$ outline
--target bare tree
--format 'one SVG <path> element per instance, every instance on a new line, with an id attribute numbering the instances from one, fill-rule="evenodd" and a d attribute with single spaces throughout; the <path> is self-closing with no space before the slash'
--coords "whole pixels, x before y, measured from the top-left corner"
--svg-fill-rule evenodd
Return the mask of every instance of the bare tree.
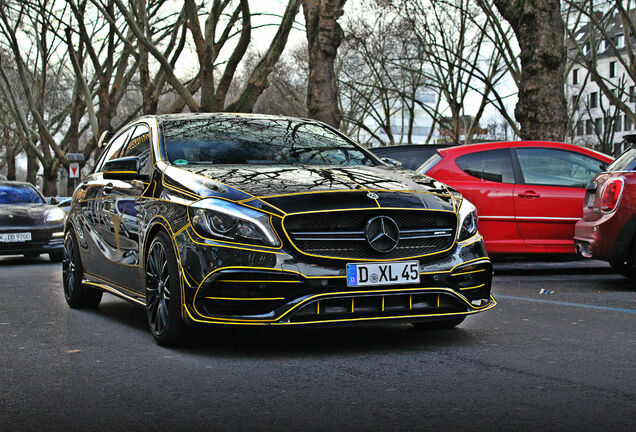
<path id="1" fill-rule="evenodd" d="M 307 92 L 307 105 L 309 117 L 317 119 L 338 128 L 340 124 L 342 115 L 338 106 L 338 92 L 337 79 L 334 67 L 338 49 L 342 41 L 343 32 L 337 21 L 343 14 L 343 7 L 347 0 L 302 0 L 303 12 L 304 12 L 309 56 L 309 76 Z"/>

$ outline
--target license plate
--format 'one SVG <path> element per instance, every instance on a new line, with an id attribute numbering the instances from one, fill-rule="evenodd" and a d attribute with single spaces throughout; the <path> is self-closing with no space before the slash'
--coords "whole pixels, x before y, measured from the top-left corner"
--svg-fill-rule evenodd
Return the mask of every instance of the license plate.
<path id="1" fill-rule="evenodd" d="M 367 286 L 393 285 L 402 284 L 416 284 L 420 282 L 419 267 L 419 261 L 406 261 L 404 262 L 374 263 L 365 263 L 347 264 L 347 283 L 348 287 Z"/>
<path id="2" fill-rule="evenodd" d="M 30 231 L 25 233 L 8 233 L 0 234 L 0 242 L 9 243 L 13 243 L 31 241 L 31 235 Z"/>

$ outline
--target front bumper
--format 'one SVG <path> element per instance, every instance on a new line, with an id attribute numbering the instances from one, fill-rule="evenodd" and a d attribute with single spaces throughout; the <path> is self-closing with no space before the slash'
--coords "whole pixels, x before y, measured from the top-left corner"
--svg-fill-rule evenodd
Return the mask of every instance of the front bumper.
<path id="1" fill-rule="evenodd" d="M 478 235 L 455 246 L 449 253 L 420 260 L 420 283 L 416 285 L 404 285 L 373 287 L 346 287 L 346 263 L 332 260 L 305 261 L 304 257 L 288 254 L 282 249 L 266 252 L 262 247 L 247 251 L 243 248 L 217 243 L 199 238 L 189 228 L 175 236 L 183 278 L 183 317 L 190 322 L 208 323 L 264 325 L 296 325 L 365 322 L 383 320 L 419 321 L 457 315 L 471 314 L 492 308 L 497 304 L 491 294 L 492 265 L 486 254 L 482 238 Z"/>

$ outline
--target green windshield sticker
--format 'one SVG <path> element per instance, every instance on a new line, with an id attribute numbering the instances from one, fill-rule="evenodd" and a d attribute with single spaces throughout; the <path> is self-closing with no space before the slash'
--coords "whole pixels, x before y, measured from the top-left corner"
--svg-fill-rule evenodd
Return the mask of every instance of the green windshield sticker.
<path id="1" fill-rule="evenodd" d="M 176 165 L 188 165 L 188 161 L 183 159 L 178 159 L 173 162 Z"/>

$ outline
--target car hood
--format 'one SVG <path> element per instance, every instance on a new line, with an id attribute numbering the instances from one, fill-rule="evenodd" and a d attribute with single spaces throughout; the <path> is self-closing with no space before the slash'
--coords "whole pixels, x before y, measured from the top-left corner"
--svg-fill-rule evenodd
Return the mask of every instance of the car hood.
<path id="1" fill-rule="evenodd" d="M 358 166 L 268 166 L 225 165 L 221 166 L 192 166 L 182 167 L 168 166 L 164 172 L 164 185 L 173 190 L 185 192 L 201 197 L 218 197 L 241 202 L 264 209 L 263 203 L 284 213 L 342 208 L 367 208 L 371 206 L 398 208 L 423 208 L 443 210 L 455 210 L 455 202 L 445 185 L 431 178 L 403 168 L 380 166 L 376 167 Z"/>
<path id="2" fill-rule="evenodd" d="M 0 226 L 5 227 L 20 226 L 43 225 L 47 212 L 53 209 L 57 206 L 41 204 L 0 204 Z"/>

